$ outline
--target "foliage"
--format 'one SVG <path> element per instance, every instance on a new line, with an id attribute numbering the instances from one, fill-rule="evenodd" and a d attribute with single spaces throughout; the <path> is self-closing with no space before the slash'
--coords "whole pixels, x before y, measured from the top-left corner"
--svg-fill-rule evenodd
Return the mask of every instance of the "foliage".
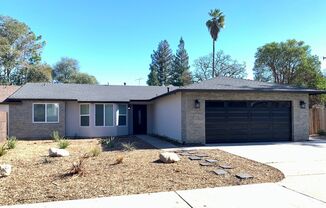
<path id="1" fill-rule="evenodd" d="M 4 144 L 0 147 L 0 157 L 6 154 L 7 152 L 6 143 Z"/>
<path id="2" fill-rule="evenodd" d="M 164 40 L 160 42 L 156 51 L 153 51 L 153 53 L 151 56 L 152 62 L 150 65 L 150 72 L 148 76 L 147 84 L 150 85 L 158 85 L 160 86 L 169 85 L 169 77 L 168 77 L 171 71 L 173 60 L 173 56 L 172 51 L 167 40 Z"/>
<path id="3" fill-rule="evenodd" d="M 192 83 L 192 79 L 191 72 L 188 70 L 190 69 L 189 62 L 189 57 L 187 52 L 185 49 L 184 45 L 185 45 L 184 41 L 181 37 L 180 40 L 176 54 L 174 57 L 173 66 L 172 66 L 169 78 L 169 83 L 175 86 L 184 86 Z"/>
<path id="4" fill-rule="evenodd" d="M 131 142 L 126 142 L 128 143 L 121 143 L 121 145 L 124 151 L 132 151 L 136 149 L 135 144 Z"/>
<path id="5" fill-rule="evenodd" d="M 16 147 L 16 143 L 17 141 L 16 137 L 12 136 L 8 138 L 7 137 L 6 148 L 9 149 L 14 149 Z"/>
<path id="6" fill-rule="evenodd" d="M 113 164 L 114 165 L 121 164 L 123 161 L 124 157 L 122 156 L 118 156 Z"/>
<path id="7" fill-rule="evenodd" d="M 51 135 L 51 139 L 52 138 L 54 142 L 59 142 L 62 138 L 60 136 L 58 131 L 53 131 Z"/>
<path id="8" fill-rule="evenodd" d="M 75 59 L 70 58 L 66 57 L 64 57 L 54 65 L 53 70 L 53 78 L 56 82 L 65 83 L 70 83 L 73 78 L 79 71 L 79 64 L 77 60 Z"/>
<path id="9" fill-rule="evenodd" d="M 41 40 L 43 38 L 40 36 L 36 36 L 27 25 L 14 19 L 10 17 L 4 16 L 0 16 L 0 84 L 20 84 L 25 82 L 23 77 L 27 74 L 22 72 L 26 71 L 30 66 L 39 64 L 41 57 L 42 48 L 45 46 L 45 42 Z"/>
<path id="10" fill-rule="evenodd" d="M 206 23 L 206 25 L 209 31 L 212 38 L 213 42 L 212 62 L 212 77 L 215 77 L 215 57 L 215 43 L 217 39 L 221 29 L 224 27 L 225 20 L 225 16 L 224 15 L 220 10 L 216 9 L 209 11 L 209 15 L 211 18 Z"/>
<path id="11" fill-rule="evenodd" d="M 34 83 L 41 82 L 51 82 L 52 80 L 52 67 L 46 64 L 37 64 L 39 65 L 34 65 L 30 67 L 27 73 L 26 80 L 26 82 L 30 82 Z"/>
<path id="12" fill-rule="evenodd" d="M 236 78 L 245 78 L 247 74 L 246 73 L 246 67 L 245 63 L 240 64 L 229 55 L 223 53 L 225 52 L 221 51 L 217 51 L 214 64 L 215 64 L 215 76 L 224 76 Z M 194 73 L 194 78 L 193 76 L 194 81 L 198 82 L 212 78 L 212 71 L 213 65 L 211 57 L 211 55 L 206 55 L 208 56 L 204 56 L 200 57 L 194 61 L 195 72 Z"/>
<path id="13" fill-rule="evenodd" d="M 89 155 L 92 157 L 96 157 L 100 155 L 102 151 L 100 147 L 96 146 L 97 147 L 93 147 L 90 151 Z"/>
<path id="14" fill-rule="evenodd" d="M 58 142 L 58 147 L 61 149 L 65 149 L 70 145 L 69 141 L 64 138 L 61 138 Z"/>
<path id="15" fill-rule="evenodd" d="M 81 157 L 77 162 L 73 162 L 72 166 L 70 170 L 67 175 L 76 175 L 80 176 L 84 175 L 85 171 L 84 173 L 84 159 L 86 158 Z"/>
<path id="16" fill-rule="evenodd" d="M 116 140 L 115 137 L 108 137 L 110 138 L 103 139 L 103 137 L 100 141 L 100 144 L 106 146 L 108 148 L 114 148 L 115 146 L 116 141 L 114 140 Z"/>
<path id="17" fill-rule="evenodd" d="M 98 84 L 98 83 L 97 79 L 93 76 L 86 73 L 77 73 L 73 75 L 70 81 L 71 83 L 82 84 Z"/>

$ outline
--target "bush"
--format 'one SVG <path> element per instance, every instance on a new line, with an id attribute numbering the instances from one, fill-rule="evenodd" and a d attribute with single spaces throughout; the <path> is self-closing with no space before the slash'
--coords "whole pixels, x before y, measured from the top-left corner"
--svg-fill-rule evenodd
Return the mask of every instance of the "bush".
<path id="1" fill-rule="evenodd" d="M 5 144 L 1 146 L 0 149 L 0 157 L 6 154 L 7 152 L 6 144 Z"/>
<path id="2" fill-rule="evenodd" d="M 326 135 L 326 131 L 322 129 L 320 129 L 319 131 L 318 129 L 318 134 L 322 136 L 325 136 Z"/>
<path id="3" fill-rule="evenodd" d="M 110 137 L 106 139 L 101 139 L 100 142 L 100 144 L 106 146 L 108 148 L 114 148 L 115 146 L 116 141 L 115 143 L 115 137 Z"/>
<path id="4" fill-rule="evenodd" d="M 76 175 L 80 176 L 84 175 L 84 168 L 83 161 L 84 163 L 84 158 L 80 158 L 78 162 L 74 162 L 72 165 L 72 167 L 67 175 L 74 175 L 78 174 Z"/>
<path id="5" fill-rule="evenodd" d="M 8 138 L 7 141 L 6 148 L 9 149 L 14 149 L 16 147 L 16 143 L 17 141 L 16 137 L 12 136 Z"/>
<path id="6" fill-rule="evenodd" d="M 115 165 L 122 163 L 124 158 L 122 157 L 124 156 L 118 156 L 116 159 L 115 163 L 112 164 Z"/>
<path id="7" fill-rule="evenodd" d="M 100 147 L 96 146 L 97 147 L 93 147 L 90 152 L 89 155 L 92 157 L 96 157 L 100 155 L 102 151 Z"/>
<path id="8" fill-rule="evenodd" d="M 59 142 L 62 138 L 60 136 L 58 131 L 53 131 L 51 135 L 51 136 L 54 141 L 55 142 Z"/>
<path id="9" fill-rule="evenodd" d="M 58 143 L 58 147 L 61 149 L 66 149 L 70 144 L 68 140 L 67 142 L 67 140 L 63 138 L 59 140 Z"/>
<path id="10" fill-rule="evenodd" d="M 126 143 L 121 143 L 122 147 L 124 151 L 132 151 L 136 149 L 134 143 L 128 142 Z"/>

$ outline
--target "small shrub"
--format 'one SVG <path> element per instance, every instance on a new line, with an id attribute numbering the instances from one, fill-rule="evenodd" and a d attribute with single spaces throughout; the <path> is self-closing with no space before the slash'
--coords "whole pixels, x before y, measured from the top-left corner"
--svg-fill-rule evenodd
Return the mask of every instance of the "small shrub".
<path id="1" fill-rule="evenodd" d="M 326 135 L 326 131 L 322 129 L 320 129 L 319 131 L 318 129 L 318 134 L 322 136 L 325 136 Z"/>
<path id="2" fill-rule="evenodd" d="M 54 142 L 59 142 L 62 138 L 60 136 L 58 131 L 53 131 L 51 135 L 52 138 Z"/>
<path id="3" fill-rule="evenodd" d="M 63 138 L 64 139 L 60 139 L 58 142 L 58 147 L 61 149 L 65 149 L 70 145 L 69 141 Z"/>
<path id="4" fill-rule="evenodd" d="M 82 158 L 84 157 L 80 158 L 78 162 L 75 162 L 73 163 L 71 168 L 68 174 L 66 175 L 76 175 L 80 176 L 84 175 L 84 166 L 83 161 L 84 163 L 84 158 Z"/>
<path id="5" fill-rule="evenodd" d="M 6 154 L 7 152 L 6 144 L 3 144 L 0 148 L 0 157 Z"/>
<path id="6" fill-rule="evenodd" d="M 17 141 L 16 137 L 12 136 L 8 138 L 7 141 L 6 147 L 9 149 L 14 149 L 16 147 L 16 143 Z"/>
<path id="7" fill-rule="evenodd" d="M 114 165 L 121 164 L 122 163 L 124 158 L 122 157 L 124 156 L 118 156 L 116 159 L 115 163 L 112 164 Z"/>
<path id="8" fill-rule="evenodd" d="M 121 143 L 121 145 L 124 151 L 132 151 L 136 149 L 135 145 L 133 144 L 135 143 L 129 142 L 125 143 Z"/>
<path id="9" fill-rule="evenodd" d="M 97 147 L 93 147 L 90 152 L 89 155 L 92 157 L 96 157 L 100 155 L 102 151 L 100 147 L 96 146 Z"/>
<path id="10" fill-rule="evenodd" d="M 45 157 L 42 161 L 41 163 L 44 164 L 49 164 L 53 162 L 53 161 Z"/>
<path id="11" fill-rule="evenodd" d="M 100 142 L 100 144 L 106 146 L 108 148 L 114 148 L 115 146 L 116 140 L 115 142 L 115 137 L 110 137 L 106 139 L 101 139 Z"/>

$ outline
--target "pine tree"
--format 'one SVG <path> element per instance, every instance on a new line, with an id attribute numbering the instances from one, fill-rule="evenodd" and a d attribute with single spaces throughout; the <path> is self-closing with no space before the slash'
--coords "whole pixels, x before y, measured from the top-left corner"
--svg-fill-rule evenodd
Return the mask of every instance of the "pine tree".
<path id="1" fill-rule="evenodd" d="M 171 70 L 169 83 L 175 86 L 182 86 L 187 85 L 192 83 L 192 76 L 190 70 L 189 61 L 189 57 L 186 50 L 185 49 L 185 45 L 184 41 L 181 36 L 178 48 L 178 49 L 174 58 L 173 65 L 173 69 Z"/>
<path id="2" fill-rule="evenodd" d="M 156 52 L 155 50 L 151 56 L 152 62 L 150 65 L 150 72 L 148 76 L 147 84 L 150 85 L 160 85 L 158 86 L 166 85 L 170 84 L 168 80 L 169 80 L 169 77 L 172 66 L 173 60 L 173 55 L 168 42 L 164 40 L 159 43 L 157 51 Z"/>

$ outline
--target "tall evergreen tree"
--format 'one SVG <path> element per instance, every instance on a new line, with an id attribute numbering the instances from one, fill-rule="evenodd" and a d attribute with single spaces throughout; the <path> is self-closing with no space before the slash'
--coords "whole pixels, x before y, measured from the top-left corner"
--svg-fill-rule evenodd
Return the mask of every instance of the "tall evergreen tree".
<path id="1" fill-rule="evenodd" d="M 164 40 L 160 42 L 156 51 L 153 51 L 153 52 L 152 56 L 151 54 L 152 62 L 150 65 L 150 72 L 148 76 L 147 84 L 150 85 L 159 85 L 159 86 L 171 84 L 169 82 L 169 76 L 172 66 L 173 60 L 173 56 L 172 51 L 167 40 Z"/>
<path id="2" fill-rule="evenodd" d="M 178 47 L 173 63 L 173 67 L 171 71 L 169 83 L 175 86 L 182 86 L 187 85 L 192 83 L 192 76 L 190 70 L 189 61 L 189 57 L 187 52 L 185 49 L 185 45 L 184 41 L 181 36 Z"/>

